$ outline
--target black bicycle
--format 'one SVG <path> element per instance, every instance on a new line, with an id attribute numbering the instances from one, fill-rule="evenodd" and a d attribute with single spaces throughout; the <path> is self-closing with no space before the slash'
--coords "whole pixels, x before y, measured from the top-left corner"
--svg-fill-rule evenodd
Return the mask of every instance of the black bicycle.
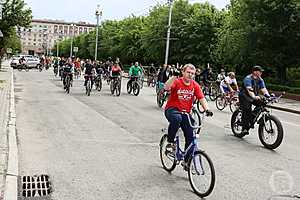
<path id="1" fill-rule="evenodd" d="M 266 108 L 270 104 L 277 103 L 282 96 L 282 94 L 278 97 L 263 98 L 261 105 L 255 107 L 255 109 L 249 114 L 253 115 L 253 119 L 250 127 L 253 128 L 256 122 L 259 125 L 258 130 L 259 139 L 264 146 L 268 149 L 276 149 L 282 142 L 284 133 L 282 125 L 279 119 L 270 113 L 270 111 Z M 240 138 L 244 137 L 247 133 L 242 132 L 242 109 L 237 109 L 239 110 L 234 111 L 231 118 L 231 128 L 234 135 L 235 136 Z"/>
<path id="2" fill-rule="evenodd" d="M 29 67 L 25 64 L 21 64 L 19 65 L 18 66 L 18 70 L 20 71 L 25 70 L 27 73 L 29 71 Z"/>
<path id="3" fill-rule="evenodd" d="M 102 76 L 103 75 L 99 74 L 95 77 L 95 84 L 96 90 L 101 91 L 102 87 Z"/>
<path id="4" fill-rule="evenodd" d="M 131 94 L 132 91 L 134 95 L 137 96 L 139 95 L 140 90 L 139 77 L 137 76 L 132 76 L 128 82 L 127 83 L 127 90 L 128 94 Z"/>
<path id="5" fill-rule="evenodd" d="M 116 96 L 120 96 L 121 92 L 121 77 L 119 76 L 117 77 L 112 77 L 111 80 L 110 88 L 111 92 L 112 95 L 116 94 Z"/>
<path id="6" fill-rule="evenodd" d="M 89 96 L 90 96 L 90 95 L 92 88 L 92 81 L 93 75 L 85 75 L 86 80 L 87 78 L 86 89 L 86 95 Z"/>
<path id="7" fill-rule="evenodd" d="M 67 94 L 68 93 L 70 92 L 71 83 L 71 79 L 72 73 L 65 73 L 65 83 L 64 88 Z"/>
<path id="8" fill-rule="evenodd" d="M 203 83 L 201 88 L 205 96 L 208 95 L 210 99 L 210 100 L 215 101 L 218 95 L 222 93 L 221 92 L 219 86 L 216 82 L 213 81 L 211 82 L 207 85 Z"/>

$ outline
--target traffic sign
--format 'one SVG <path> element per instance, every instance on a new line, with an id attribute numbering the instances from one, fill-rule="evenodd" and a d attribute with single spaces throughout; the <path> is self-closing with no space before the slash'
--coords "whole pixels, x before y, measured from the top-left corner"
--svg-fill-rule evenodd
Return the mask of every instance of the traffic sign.
<path id="1" fill-rule="evenodd" d="M 73 50 L 74 52 L 78 52 L 78 47 L 74 47 Z"/>
<path id="2" fill-rule="evenodd" d="M 11 54 L 12 53 L 12 49 L 11 48 L 7 48 L 6 51 L 6 53 Z"/>

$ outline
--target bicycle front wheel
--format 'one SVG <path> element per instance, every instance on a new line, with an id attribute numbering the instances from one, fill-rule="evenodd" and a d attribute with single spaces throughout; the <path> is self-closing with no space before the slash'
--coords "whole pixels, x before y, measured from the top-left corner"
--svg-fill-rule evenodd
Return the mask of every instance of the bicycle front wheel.
<path id="1" fill-rule="evenodd" d="M 120 96 L 121 92 L 121 81 L 118 81 L 116 88 L 116 96 Z"/>
<path id="2" fill-rule="evenodd" d="M 138 96 L 140 91 L 140 84 L 139 86 L 138 82 L 134 82 L 133 85 L 133 94 L 136 96 Z"/>
<path id="3" fill-rule="evenodd" d="M 167 140 L 167 134 L 164 134 L 161 139 L 160 144 L 160 157 L 163 168 L 167 171 L 170 172 L 174 170 L 176 166 L 175 153 L 169 152 L 167 151 L 166 147 L 168 143 Z"/>
<path id="4" fill-rule="evenodd" d="M 205 197 L 209 195 L 210 195 L 213 190 L 215 183 L 215 170 L 212 162 L 208 155 L 205 152 L 201 151 L 196 151 L 193 157 L 191 156 L 188 162 L 188 167 L 189 165 L 188 172 L 189 181 L 190 183 L 192 188 L 197 195 L 201 197 Z"/>
<path id="5" fill-rule="evenodd" d="M 113 80 L 110 85 L 110 90 L 112 95 L 114 95 L 115 86 L 115 82 Z"/>
<path id="6" fill-rule="evenodd" d="M 69 95 L 70 89 L 70 78 L 68 77 L 66 77 L 66 84 L 65 89 L 66 87 L 66 93 L 68 93 Z"/>
<path id="7" fill-rule="evenodd" d="M 86 92 L 87 96 L 90 96 L 91 88 L 91 82 L 92 81 L 88 80 L 86 88 Z"/>

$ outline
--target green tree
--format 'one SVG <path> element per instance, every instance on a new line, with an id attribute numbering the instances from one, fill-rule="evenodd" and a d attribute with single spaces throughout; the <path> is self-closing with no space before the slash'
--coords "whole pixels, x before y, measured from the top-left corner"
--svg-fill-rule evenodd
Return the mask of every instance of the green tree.
<path id="1" fill-rule="evenodd" d="M 5 49 L 9 47 L 13 49 L 15 51 L 20 49 L 20 43 L 19 39 L 17 39 L 16 35 L 16 31 L 15 27 L 17 26 L 24 27 L 28 27 L 30 24 L 32 19 L 31 10 L 30 8 L 26 8 L 26 5 L 23 0 L 6 0 L 3 5 L 2 12 L 2 18 L 0 21 L 0 30 L 1 30 L 3 34 L 3 38 L 0 38 L 0 60 L 2 60 L 2 58 L 5 52 Z"/>
<path id="2" fill-rule="evenodd" d="M 218 48 L 217 53 L 221 61 L 237 64 L 241 64 L 242 63 L 251 66 L 255 64 L 260 64 L 277 72 L 277 78 L 282 83 L 286 83 L 286 71 L 287 67 L 299 66 L 300 62 L 300 4 L 299 0 L 232 0 L 223 27 L 219 32 Z"/>

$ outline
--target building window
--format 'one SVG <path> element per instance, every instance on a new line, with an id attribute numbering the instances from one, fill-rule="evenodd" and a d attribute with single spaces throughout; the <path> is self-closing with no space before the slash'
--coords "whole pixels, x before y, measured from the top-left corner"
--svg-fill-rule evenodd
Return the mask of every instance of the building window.
<path id="1" fill-rule="evenodd" d="M 34 46 L 36 46 L 36 43 L 33 43 Z"/>
<path id="2" fill-rule="evenodd" d="M 58 26 L 56 25 L 54 25 L 54 33 L 57 33 L 58 31 Z"/>

